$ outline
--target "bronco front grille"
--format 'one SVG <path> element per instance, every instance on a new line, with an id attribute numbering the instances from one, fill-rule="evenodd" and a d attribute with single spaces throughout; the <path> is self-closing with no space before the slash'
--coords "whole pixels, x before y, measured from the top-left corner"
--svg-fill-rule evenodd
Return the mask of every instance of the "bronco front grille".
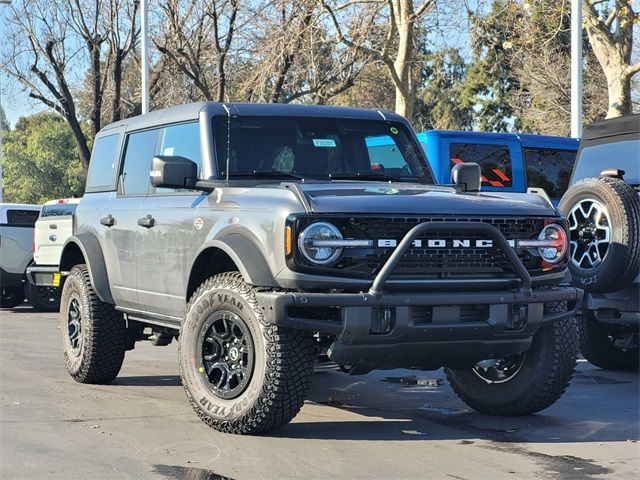
<path id="1" fill-rule="evenodd" d="M 344 251 L 344 256 L 337 266 L 341 270 L 367 277 L 375 276 L 393 252 L 394 248 L 379 248 L 376 240 L 381 239 L 391 239 L 399 243 L 409 230 L 417 224 L 425 222 L 483 222 L 492 224 L 500 230 L 507 239 L 526 239 L 535 238 L 544 226 L 544 220 L 535 218 L 483 218 L 429 217 L 396 217 L 392 218 L 366 217 L 364 218 L 350 218 L 340 225 L 345 238 L 365 238 L 374 240 L 374 247 L 363 251 Z M 428 239 L 441 239 L 445 240 L 464 239 L 472 241 L 486 239 L 486 235 L 481 233 L 466 233 L 450 232 L 444 229 L 419 237 L 424 247 L 411 246 L 395 269 L 391 278 L 414 277 L 429 277 L 440 278 L 459 275 L 502 274 L 514 275 L 514 271 L 501 249 L 496 247 L 486 248 L 467 247 L 463 248 L 426 248 Z M 525 251 L 518 251 L 518 256 L 528 270 L 532 273 L 540 269 L 540 258 Z M 452 245 L 449 240 L 446 245 Z"/>

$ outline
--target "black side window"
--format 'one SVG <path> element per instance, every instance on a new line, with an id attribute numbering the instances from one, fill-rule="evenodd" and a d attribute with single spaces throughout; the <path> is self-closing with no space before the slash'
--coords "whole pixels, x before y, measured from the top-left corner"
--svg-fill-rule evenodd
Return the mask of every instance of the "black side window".
<path id="1" fill-rule="evenodd" d="M 39 216 L 40 211 L 36 210 L 7 210 L 7 221 L 8 225 L 13 226 L 26 226 L 33 227 Z"/>
<path id="2" fill-rule="evenodd" d="M 180 156 L 188 159 L 194 162 L 198 167 L 198 178 L 201 178 L 202 170 L 202 165 L 200 149 L 199 123 L 190 123 L 170 126 L 163 128 L 160 133 L 160 144 L 159 155 L 174 156 Z M 183 189 L 178 190 L 170 188 L 155 188 L 156 193 L 172 192 L 179 191 L 187 191 Z"/>
<path id="3" fill-rule="evenodd" d="M 543 188 L 550 197 L 555 198 L 560 198 L 568 188 L 573 167 L 577 152 L 573 151 L 551 149 L 533 148 L 525 148 L 524 153 L 527 176 L 527 186 L 532 187 Z"/>
<path id="4" fill-rule="evenodd" d="M 512 164 L 508 145 L 477 144 L 471 143 L 452 143 L 450 146 L 450 157 L 451 167 L 458 163 L 469 162 L 474 162 L 479 164 L 481 168 L 481 174 L 482 186 L 501 187 L 512 187 Z"/>
<path id="5" fill-rule="evenodd" d="M 156 143 L 158 135 L 158 130 L 150 130 L 131 134 L 127 138 L 123 168 L 122 169 L 122 193 L 126 195 L 138 195 L 148 193 L 150 185 L 150 176 L 151 162 L 155 152 Z"/>
<path id="6" fill-rule="evenodd" d="M 58 216 L 71 216 L 74 212 L 77 206 L 74 202 L 73 204 L 67 203 L 62 203 L 60 204 L 52 204 L 43 206 L 42 211 L 40 215 L 41 218 L 47 217 Z"/>
<path id="7" fill-rule="evenodd" d="M 117 149 L 119 141 L 119 134 L 115 134 L 97 138 L 94 143 L 92 156 L 90 162 L 86 186 L 88 188 L 110 187 L 113 177 L 113 169 L 116 163 L 117 157 Z"/>

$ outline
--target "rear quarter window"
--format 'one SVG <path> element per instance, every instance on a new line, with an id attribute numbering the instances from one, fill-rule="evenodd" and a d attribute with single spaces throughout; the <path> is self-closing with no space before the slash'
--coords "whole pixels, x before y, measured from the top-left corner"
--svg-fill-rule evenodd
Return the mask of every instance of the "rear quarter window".
<path id="1" fill-rule="evenodd" d="M 473 162 L 479 164 L 481 168 L 481 174 L 482 186 L 493 187 L 512 187 L 512 162 L 508 145 L 483 144 L 475 143 L 451 143 L 449 151 L 450 155 L 450 165 L 452 168 L 455 164 L 462 163 Z"/>
<path id="2" fill-rule="evenodd" d="M 10 226 L 15 226 L 34 227 L 36 221 L 37 221 L 40 212 L 37 210 L 26 210 L 12 209 L 6 211 L 7 217 L 7 224 Z"/>
<path id="3" fill-rule="evenodd" d="M 524 154 L 527 176 L 527 187 L 543 188 L 550 197 L 555 198 L 560 198 L 568 188 L 577 152 L 568 150 L 547 149 L 541 148 L 524 148 Z"/>
<path id="4" fill-rule="evenodd" d="M 97 138 L 94 144 L 87 177 L 86 188 L 94 191 L 107 190 L 111 189 L 114 176 L 114 171 L 117 161 L 117 149 L 119 145 L 119 134 L 114 134 Z"/>
<path id="5" fill-rule="evenodd" d="M 71 216 L 74 212 L 78 204 L 52 204 L 50 205 L 45 205 L 41 211 L 40 218 L 50 217 Z"/>

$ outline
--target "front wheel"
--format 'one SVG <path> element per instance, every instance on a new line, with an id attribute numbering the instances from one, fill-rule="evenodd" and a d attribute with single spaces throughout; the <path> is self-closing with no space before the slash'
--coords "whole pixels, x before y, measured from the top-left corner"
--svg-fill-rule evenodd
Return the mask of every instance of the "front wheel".
<path id="1" fill-rule="evenodd" d="M 182 380 L 187 396 L 194 410 L 205 423 L 219 431 L 241 434 L 254 434 L 267 432 L 288 423 L 299 411 L 305 399 L 313 369 L 314 353 L 313 337 L 308 333 L 265 324 L 262 309 L 257 302 L 254 289 L 245 283 L 238 272 L 218 274 L 205 281 L 193 295 L 188 305 L 179 338 L 179 362 Z"/>
<path id="2" fill-rule="evenodd" d="M 469 370 L 458 370 L 446 369 L 447 379 L 458 397 L 473 409 L 486 414 L 501 416 L 519 416 L 538 412 L 550 406 L 560 398 L 566 389 L 572 377 L 577 361 L 578 334 L 575 319 L 571 318 L 543 326 L 535 335 L 528 351 L 516 354 L 500 360 L 485 360 Z"/>

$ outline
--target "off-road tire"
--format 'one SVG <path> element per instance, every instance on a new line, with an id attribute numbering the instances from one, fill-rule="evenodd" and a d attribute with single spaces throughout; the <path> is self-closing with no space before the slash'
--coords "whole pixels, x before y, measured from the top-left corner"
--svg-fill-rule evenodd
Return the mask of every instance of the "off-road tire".
<path id="1" fill-rule="evenodd" d="M 7 287 L 0 290 L 0 308 L 13 308 L 23 303 L 25 299 L 23 289 L 20 287 L 11 288 Z"/>
<path id="2" fill-rule="evenodd" d="M 606 255 L 599 264 L 591 268 L 582 268 L 569 261 L 569 268 L 575 285 L 589 292 L 611 292 L 619 290 L 630 284 L 637 275 L 640 267 L 640 200 L 635 189 L 620 179 L 605 177 L 593 178 L 589 177 L 577 182 L 569 188 L 560 201 L 559 208 L 566 217 L 581 200 L 591 199 L 596 200 L 606 208 L 610 219 L 611 238 Z"/>
<path id="3" fill-rule="evenodd" d="M 52 301 L 48 301 L 42 298 L 40 289 L 42 288 L 28 282 L 24 289 L 25 295 L 28 301 L 35 310 L 43 312 L 57 312 L 60 308 L 60 290 L 51 288 L 50 294 Z"/>
<path id="4" fill-rule="evenodd" d="M 194 410 L 205 423 L 219 431 L 240 434 L 258 434 L 273 430 L 289 422 L 299 411 L 306 397 L 314 361 L 314 342 L 311 334 L 268 324 L 264 321 L 262 308 L 257 302 L 254 288 L 244 282 L 242 276 L 236 272 L 228 272 L 211 277 L 202 284 L 192 296 L 187 306 L 179 339 L 179 360 L 182 382 L 187 396 Z M 208 319 L 218 311 L 227 311 L 239 316 L 245 324 L 252 338 L 254 349 L 253 371 L 244 390 L 235 398 L 225 399 L 215 394 L 209 386 L 206 374 L 198 366 L 197 352 L 199 339 L 204 336 L 204 327 Z"/>
<path id="5" fill-rule="evenodd" d="M 73 379 L 81 383 L 98 384 L 109 383 L 118 375 L 124 359 L 126 347 L 126 324 L 122 313 L 115 310 L 113 305 L 101 301 L 92 286 L 90 276 L 86 265 L 82 264 L 72 268 L 64 283 L 61 297 L 60 320 L 60 329 L 63 337 L 64 357 L 65 367 Z M 81 314 L 80 325 L 81 345 L 77 354 L 73 350 L 69 334 L 68 314 L 73 300 L 78 303 Z"/>
<path id="6" fill-rule="evenodd" d="M 609 333 L 607 329 L 607 325 L 597 321 L 592 312 L 584 312 L 579 323 L 580 331 L 580 351 L 585 358 L 594 365 L 602 369 L 615 371 L 620 370 L 634 370 L 638 369 L 640 362 L 640 352 L 638 347 L 626 350 L 620 348 L 613 344 L 609 337 Z"/>
<path id="7" fill-rule="evenodd" d="M 473 370 L 459 370 L 445 369 L 447 378 L 457 396 L 470 407 L 482 413 L 499 416 L 518 416 L 531 414 L 542 410 L 552 405 L 562 396 L 569 384 L 576 366 L 578 345 L 578 333 L 575 318 L 555 322 L 541 327 L 535 335 L 520 370 L 505 383 L 488 383 L 477 375 Z M 547 312 L 566 309 L 566 302 L 558 304 L 545 305 Z"/>

